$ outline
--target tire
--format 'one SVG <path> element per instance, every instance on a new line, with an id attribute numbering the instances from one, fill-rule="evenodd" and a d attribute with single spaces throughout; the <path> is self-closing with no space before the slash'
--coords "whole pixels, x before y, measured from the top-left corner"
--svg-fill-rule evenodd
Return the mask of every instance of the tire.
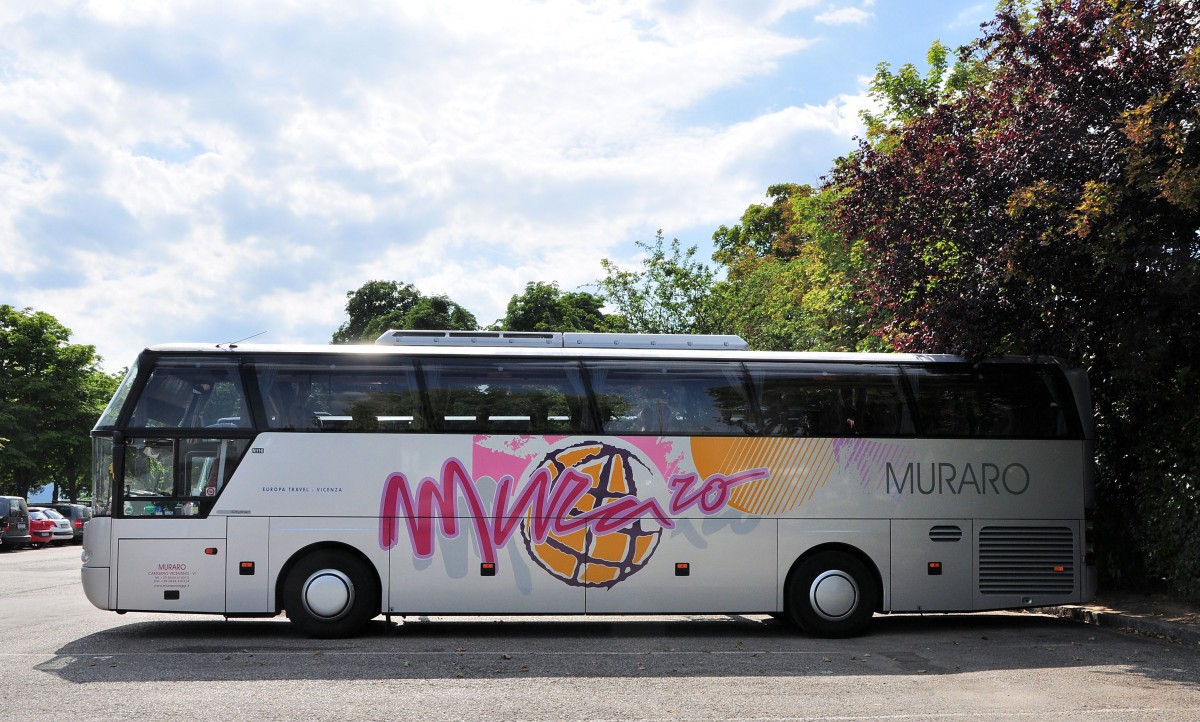
<path id="1" fill-rule="evenodd" d="M 824 551 L 816 554 L 800 563 L 788 579 L 785 602 L 788 614 L 796 625 L 816 636 L 831 638 L 855 636 L 863 631 L 871 619 L 879 602 L 879 588 L 875 577 L 865 563 L 848 553 L 837 551 Z"/>
<path id="2" fill-rule="evenodd" d="M 284 606 L 288 619 L 306 636 L 325 639 L 350 637 L 360 633 L 369 621 L 380 613 L 380 591 L 374 573 L 363 560 L 349 554 L 326 550 L 311 553 L 299 560 L 289 572 L 283 587 Z"/>

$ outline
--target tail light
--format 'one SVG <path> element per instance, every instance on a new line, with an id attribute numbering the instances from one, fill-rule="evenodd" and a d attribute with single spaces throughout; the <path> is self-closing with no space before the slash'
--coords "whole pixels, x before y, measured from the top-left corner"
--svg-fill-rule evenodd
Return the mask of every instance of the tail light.
<path id="1" fill-rule="evenodd" d="M 83 525 L 83 521 L 81 519 L 78 519 L 74 520 L 74 527 L 77 529 L 81 529 Z"/>

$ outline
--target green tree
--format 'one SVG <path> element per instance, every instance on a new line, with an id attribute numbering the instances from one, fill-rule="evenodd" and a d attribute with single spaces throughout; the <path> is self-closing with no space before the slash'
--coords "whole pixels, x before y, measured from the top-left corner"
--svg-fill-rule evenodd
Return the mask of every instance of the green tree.
<path id="1" fill-rule="evenodd" d="M 0 487 L 7 493 L 24 496 L 48 483 L 57 481 L 77 490 L 86 473 L 89 450 L 88 433 L 107 401 L 94 347 L 69 343 L 71 331 L 49 314 L 3 305 L 0 309 L 0 436 L 9 440 L 0 452 Z"/>
<path id="2" fill-rule="evenodd" d="M 714 259 L 726 265 L 726 279 L 714 285 L 712 307 L 722 326 L 742 336 L 754 348 L 780 350 L 876 350 L 884 346 L 867 325 L 868 309 L 860 293 L 864 264 L 861 242 L 852 242 L 834 230 L 831 209 L 837 190 L 828 188 L 816 193 L 808 185 L 780 184 L 769 187 L 770 205 L 751 205 L 743 215 L 741 224 L 728 228 L 722 225 L 714 235 Z"/>
<path id="3" fill-rule="evenodd" d="M 67 435 L 59 452 L 59 456 L 52 466 L 55 499 L 66 499 L 73 502 L 78 501 L 84 492 L 90 493 L 92 450 L 90 432 L 116 390 L 124 373 L 112 375 L 93 368 L 85 377 L 81 385 L 81 402 L 64 420 L 75 429 Z"/>
<path id="4" fill-rule="evenodd" d="M 889 138 L 909 123 L 933 111 L 942 103 L 951 101 L 970 89 L 981 87 L 990 76 L 989 66 L 968 54 L 949 66 L 950 50 L 939 41 L 934 41 L 926 55 L 928 67 L 924 76 L 913 64 L 905 64 L 894 74 L 889 63 L 878 63 L 876 73 L 869 86 L 869 96 L 881 105 L 879 112 L 864 110 L 859 113 L 867 128 L 867 140 L 878 151 L 886 151 L 890 146 Z"/>
<path id="5" fill-rule="evenodd" d="M 369 281 L 358 289 L 347 293 L 348 300 L 345 308 L 348 318 L 333 335 L 332 344 L 369 343 L 390 329 L 437 329 L 474 330 L 478 328 L 478 323 L 473 314 L 446 296 L 424 296 L 414 285 L 393 281 Z"/>
<path id="6" fill-rule="evenodd" d="M 370 324 L 371 337 L 375 338 L 389 329 L 460 330 L 475 330 L 479 327 L 475 316 L 445 295 L 423 296 L 414 307 L 406 312 L 388 314 Z"/>
<path id="7" fill-rule="evenodd" d="M 332 343 L 341 344 L 368 342 L 378 337 L 378 334 L 372 335 L 368 328 L 375 321 L 386 316 L 403 315 L 414 308 L 422 297 L 418 289 L 410 284 L 393 281 L 369 281 L 358 289 L 347 293 L 348 300 L 345 307 L 348 318 L 333 335 Z"/>
<path id="8" fill-rule="evenodd" d="M 636 245 L 647 253 L 640 271 L 626 270 L 609 259 L 602 259 L 601 264 L 606 276 L 597 282 L 606 302 L 616 307 L 624 322 L 613 319 L 614 323 L 634 333 L 717 333 L 717 314 L 712 305 L 712 291 L 716 271 L 695 258 L 698 249 L 694 246 L 684 249 L 676 238 L 667 245 L 660 229 L 653 245 L 639 240 Z"/>
<path id="9" fill-rule="evenodd" d="M 1099 435 L 1098 484 L 1103 570 L 1113 582 L 1134 584 L 1163 575 L 1179 590 L 1199 595 L 1200 491 L 1196 397 L 1200 385 L 1200 168 L 1200 14 L 1195 3 L 1175 0 L 1047 0 L 1035 6 L 1005 1 L 979 41 L 960 51 L 960 58 L 985 68 L 984 81 L 940 98 L 923 112 L 893 118 L 888 144 L 863 144 L 834 170 L 833 183 L 843 191 L 837 213 L 840 231 L 865 243 L 870 301 L 876 319 L 898 349 L 956 351 L 972 355 L 1003 352 L 1059 355 L 1088 366 L 1095 397 Z"/>
<path id="10" fill-rule="evenodd" d="M 496 322 L 496 330 L 523 331 L 567 331 L 590 332 L 609 330 L 611 322 L 602 311 L 604 300 L 600 296 L 585 292 L 562 292 L 555 283 L 528 282 L 522 294 L 513 295 L 508 303 L 505 317 Z"/>
<path id="11" fill-rule="evenodd" d="M 737 276 L 740 264 L 767 257 L 779 260 L 785 260 L 798 254 L 807 240 L 797 218 L 796 202 L 813 194 L 811 186 L 786 183 L 768 186 L 767 195 L 771 200 L 771 204 L 755 204 L 748 207 L 737 224 L 732 227 L 720 226 L 713 235 L 714 249 L 714 260 L 726 266 Z"/>

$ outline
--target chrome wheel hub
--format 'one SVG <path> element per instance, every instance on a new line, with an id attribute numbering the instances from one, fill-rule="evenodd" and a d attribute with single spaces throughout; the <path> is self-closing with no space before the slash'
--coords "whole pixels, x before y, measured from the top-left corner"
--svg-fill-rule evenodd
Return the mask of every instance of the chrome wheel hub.
<path id="1" fill-rule="evenodd" d="M 811 607 L 818 616 L 829 621 L 839 621 L 851 615 L 858 606 L 860 593 L 857 585 L 852 576 L 841 570 L 829 570 L 814 578 L 809 591 L 809 599 Z"/>
<path id="2" fill-rule="evenodd" d="M 302 587 L 302 599 L 306 611 L 315 617 L 332 621 L 348 613 L 354 602 L 354 587 L 349 578 L 343 573 L 335 569 L 322 569 L 310 575 Z"/>

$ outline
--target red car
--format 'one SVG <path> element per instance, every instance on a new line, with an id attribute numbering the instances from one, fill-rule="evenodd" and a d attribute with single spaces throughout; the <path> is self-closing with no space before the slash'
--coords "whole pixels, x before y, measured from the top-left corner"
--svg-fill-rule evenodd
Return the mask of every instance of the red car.
<path id="1" fill-rule="evenodd" d="M 74 534 L 70 524 L 64 517 L 55 510 L 39 507 L 30 507 L 29 510 L 31 542 L 31 546 L 35 548 L 54 542 L 71 542 Z"/>

